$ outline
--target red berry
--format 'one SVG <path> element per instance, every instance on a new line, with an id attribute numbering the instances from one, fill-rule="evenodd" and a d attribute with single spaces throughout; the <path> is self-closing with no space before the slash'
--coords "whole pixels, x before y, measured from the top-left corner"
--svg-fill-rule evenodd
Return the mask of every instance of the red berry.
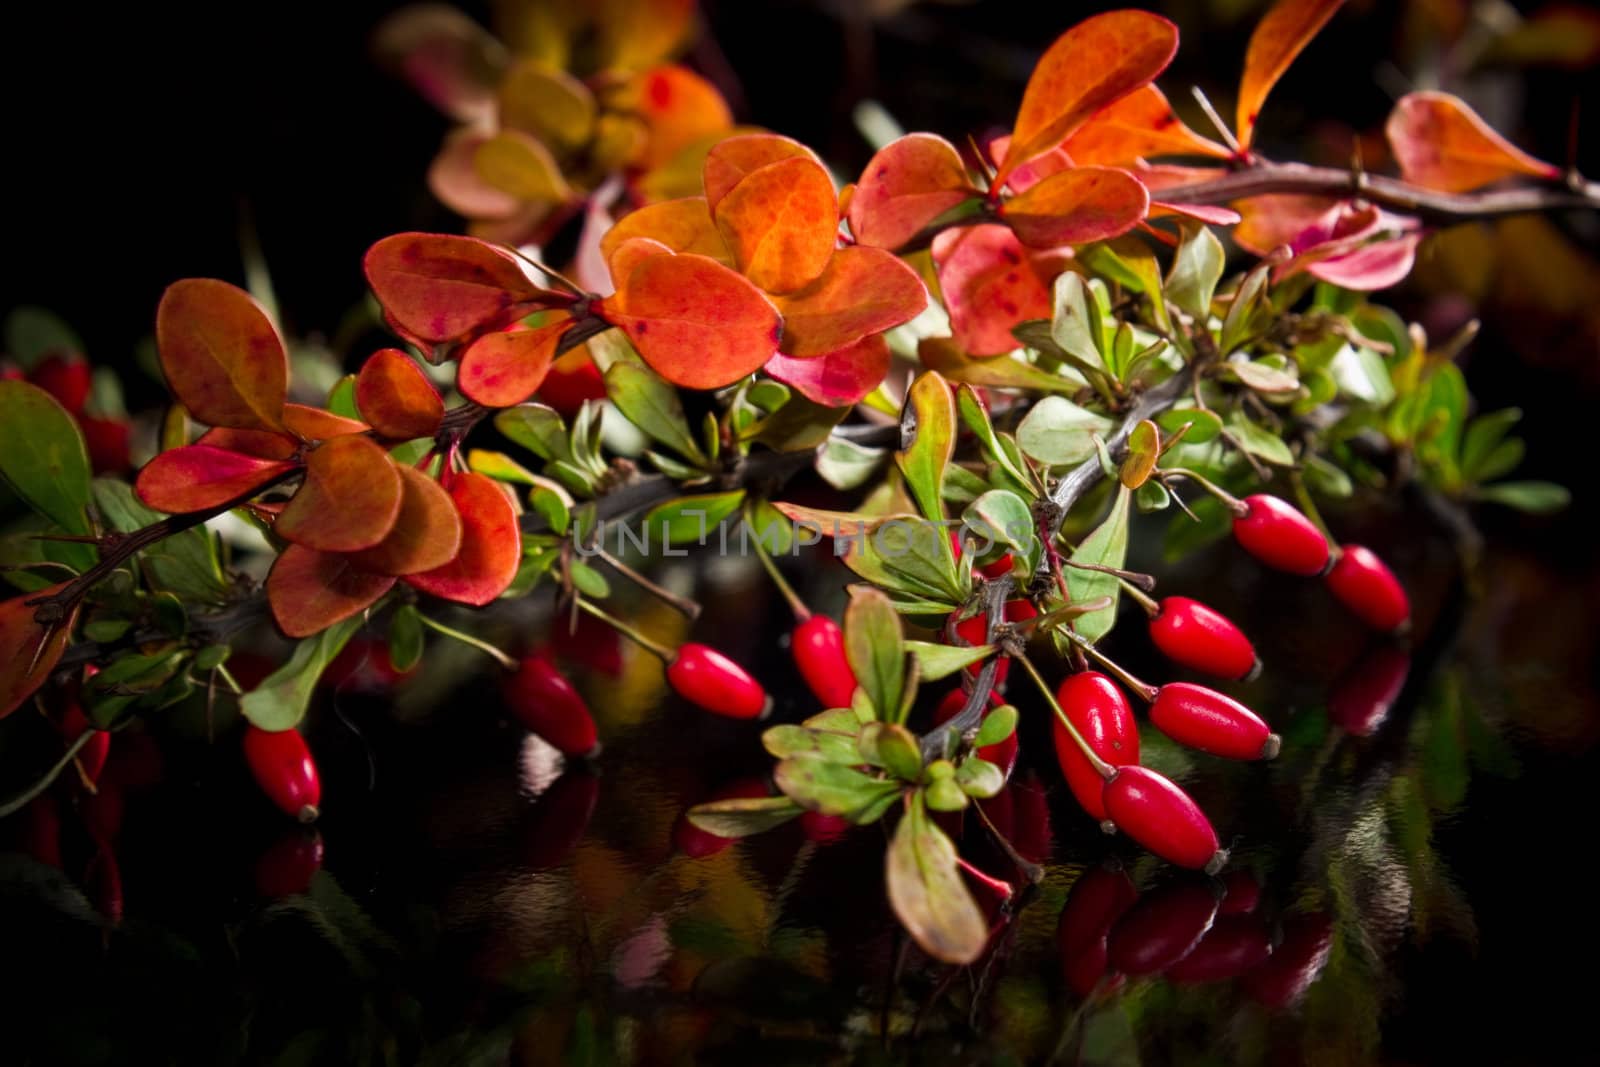
<path id="1" fill-rule="evenodd" d="M 598 799 L 600 778 L 581 770 L 570 770 L 558 778 L 538 797 L 524 830 L 525 845 L 523 859 L 528 868 L 535 871 L 549 869 L 562 863 L 582 839 L 590 822 Z"/>
<path id="2" fill-rule="evenodd" d="M 48 356 L 35 366 L 29 376 L 32 383 L 48 392 L 65 408 L 75 416 L 81 413 L 87 400 L 91 387 L 91 369 L 86 361 L 77 355 L 57 352 Z"/>
<path id="3" fill-rule="evenodd" d="M 1183 666 L 1223 678 L 1240 679 L 1253 673 L 1259 664 L 1249 639 L 1227 618 L 1204 604 L 1188 598 L 1173 596 L 1161 601 L 1159 614 L 1149 622 L 1150 637 L 1164 655 Z"/>
<path id="4" fill-rule="evenodd" d="M 1017 734 L 1014 730 L 1005 740 L 977 749 L 977 756 L 996 765 L 1008 779 L 1015 764 L 1018 752 Z M 942 725 L 955 716 L 965 704 L 966 692 L 958 688 L 945 695 L 934 712 L 934 725 Z"/>
<path id="5" fill-rule="evenodd" d="M 76 760 L 88 783 L 97 783 L 106 764 L 111 744 L 111 733 L 96 728 L 75 699 L 67 704 L 60 721 L 60 731 L 65 741 L 70 745 L 87 731 L 93 731 L 90 739 L 77 753 Z"/>
<path id="6" fill-rule="evenodd" d="M 1267 566 L 1297 574 L 1311 576 L 1320 574 L 1326 569 L 1330 552 L 1325 537 L 1307 517 L 1282 499 L 1267 494 L 1257 494 L 1246 498 L 1247 514 L 1234 519 L 1233 532 L 1241 547 Z"/>
<path id="7" fill-rule="evenodd" d="M 581 613 L 570 631 L 566 625 L 556 627 L 550 638 L 552 651 L 564 661 L 578 663 L 593 671 L 612 677 L 620 676 L 623 666 L 621 637 L 615 629 L 586 613 Z"/>
<path id="8" fill-rule="evenodd" d="M 857 684 L 845 652 L 842 630 L 832 618 L 824 615 L 811 615 L 796 626 L 792 635 L 792 652 L 798 669 L 810 689 L 825 708 L 849 707 Z"/>
<path id="9" fill-rule="evenodd" d="M 1383 723 L 1403 689 L 1409 673 L 1410 657 L 1406 651 L 1393 645 L 1383 644 L 1374 649 L 1348 669 L 1336 684 L 1329 698 L 1328 713 L 1332 722 L 1349 734 L 1362 737 L 1369 736 Z"/>
<path id="10" fill-rule="evenodd" d="M 1253 913 L 1259 905 L 1261 897 L 1261 887 L 1250 872 L 1241 869 L 1230 872 L 1223 880 L 1224 896 L 1219 908 L 1219 915 L 1235 915 Z"/>
<path id="11" fill-rule="evenodd" d="M 79 417 L 79 424 L 82 431 L 93 470 L 98 474 L 119 473 L 127 470 L 131 465 L 129 445 L 130 429 L 128 423 L 123 420 L 84 415 Z"/>
<path id="12" fill-rule="evenodd" d="M 1220 917 L 1190 953 L 1167 969 L 1165 977 L 1178 982 L 1210 982 L 1228 980 L 1244 974 L 1266 961 L 1273 951 L 1265 925 L 1257 917 L 1249 915 L 1226 915 Z"/>
<path id="13" fill-rule="evenodd" d="M 1116 970 L 1133 975 L 1153 974 L 1166 969 L 1184 959 L 1201 941 L 1215 921 L 1218 900 L 1209 883 L 1188 881 L 1165 886 L 1144 898 L 1113 927 L 1108 939 L 1108 961 Z"/>
<path id="14" fill-rule="evenodd" d="M 846 816 L 826 815 L 808 809 L 801 814 L 798 821 L 802 831 L 807 840 L 823 844 L 829 844 L 844 837 L 854 825 Z"/>
<path id="15" fill-rule="evenodd" d="M 684 812 L 679 817 L 674 828 L 674 842 L 681 852 L 693 859 L 705 858 L 721 852 L 734 843 L 737 839 L 722 836 L 703 829 L 693 824 Z M 759 798 L 769 796 L 769 791 L 765 778 L 756 777 L 740 779 L 717 790 L 705 798 L 705 802 L 745 798 Z"/>
<path id="16" fill-rule="evenodd" d="M 1126 697 L 1112 679 L 1098 672 L 1086 671 L 1071 675 L 1062 682 L 1057 691 L 1057 700 L 1076 730 L 1100 758 L 1115 767 L 1138 764 L 1140 747 L 1137 725 Z M 1058 760 L 1071 791 L 1085 811 L 1099 822 L 1108 818 L 1103 798 L 1105 781 L 1060 722 L 1053 722 L 1054 742 Z"/>
<path id="17" fill-rule="evenodd" d="M 20 844 L 23 851 L 40 862 L 59 870 L 63 868 L 63 858 L 61 846 L 61 834 L 62 826 L 59 806 L 53 794 L 46 792 L 33 797 L 24 810 Z"/>
<path id="18" fill-rule="evenodd" d="M 585 701 L 573 685 L 545 655 L 535 654 L 523 658 L 517 670 L 503 679 L 502 690 L 507 706 L 526 728 L 568 756 L 590 757 L 596 755 L 600 749 L 595 723 Z"/>
<path id="19" fill-rule="evenodd" d="M 1183 745 L 1224 758 L 1249 760 L 1275 757 L 1281 741 L 1254 712 L 1226 695 L 1206 687 L 1189 683 L 1169 683 L 1159 689 L 1149 711 L 1150 722 L 1169 737 Z"/>
<path id="20" fill-rule="evenodd" d="M 302 894 L 308 891 L 312 879 L 322 865 L 324 852 L 321 836 L 313 830 L 309 832 L 294 832 L 279 838 L 259 856 L 254 869 L 254 882 L 259 893 L 269 898 L 283 898 Z"/>
<path id="21" fill-rule="evenodd" d="M 124 915 L 124 896 L 120 867 L 112 850 L 102 846 L 91 860 L 85 872 L 85 878 L 91 889 L 97 910 L 113 926 L 121 925 Z"/>
<path id="22" fill-rule="evenodd" d="M 1227 853 L 1220 849 L 1216 835 L 1209 821 L 1192 799 L 1176 785 L 1159 773 L 1137 766 L 1124 766 L 1104 786 L 1104 806 L 1111 821 L 1131 838 L 1156 855 L 1180 866 L 1215 871 L 1226 861 Z"/>
<path id="23" fill-rule="evenodd" d="M 387 693 L 410 673 L 396 670 L 389 655 L 387 642 L 370 636 L 358 635 L 351 639 L 329 664 L 318 682 L 341 692 Z"/>
<path id="24" fill-rule="evenodd" d="M 117 839 L 124 821 L 126 808 L 124 792 L 110 781 L 100 784 L 95 793 L 83 795 L 79 802 L 79 813 L 91 838 L 103 847 L 109 848 Z"/>
<path id="25" fill-rule="evenodd" d="M 603 376 L 586 349 L 576 349 L 553 362 L 538 390 L 537 399 L 569 419 L 575 415 L 584 401 L 604 399 L 606 395 Z"/>
<path id="26" fill-rule="evenodd" d="M 954 631 L 965 644 L 977 646 L 987 643 L 987 619 L 982 613 L 958 622 Z M 1019 622 L 1036 617 L 1037 611 L 1030 601 L 1018 598 L 1007 602 L 1003 610 L 1003 620 L 1009 622 Z M 1005 682 L 1010 666 L 1009 657 L 1001 657 L 998 662 L 994 685 L 998 688 Z M 969 676 L 977 677 L 982 665 L 975 665 L 966 669 Z"/>
<path id="27" fill-rule="evenodd" d="M 1010 552 L 1002 552 L 999 556 L 987 563 L 980 564 L 974 561 L 974 571 L 989 580 L 994 580 L 1010 573 L 1013 569 L 1014 559 Z M 962 530 L 951 530 L 952 548 L 958 561 L 964 550 Z M 972 547 L 977 548 L 977 542 Z"/>
<path id="28" fill-rule="evenodd" d="M 1034 772 L 1028 771 L 1009 782 L 1004 793 L 1010 798 L 1011 812 L 1011 829 L 1008 836 L 1013 846 L 1022 857 L 1033 863 L 1042 864 L 1048 861 L 1053 852 L 1053 834 L 1047 793 Z"/>
<path id="29" fill-rule="evenodd" d="M 762 686 L 741 667 L 723 654 L 703 644 L 687 643 L 679 648 L 666 673 L 669 683 L 680 696 L 715 714 L 737 719 L 755 719 L 764 716 L 771 704 Z"/>
<path id="30" fill-rule="evenodd" d="M 316 766 L 301 734 L 297 730 L 267 731 L 251 725 L 246 728 L 243 744 L 246 761 L 259 786 L 279 809 L 303 822 L 316 820 L 321 797 L 320 780 Z"/>
<path id="31" fill-rule="evenodd" d="M 1343 605 L 1370 627 L 1385 633 L 1393 632 L 1408 624 L 1410 616 L 1410 603 L 1404 588 L 1388 566 L 1371 550 L 1359 545 L 1345 545 L 1340 557 L 1326 577 L 1327 587 Z"/>
<path id="32" fill-rule="evenodd" d="M 1103 942 L 1110 929 L 1135 903 L 1139 895 L 1124 870 L 1097 866 L 1086 870 L 1073 884 L 1060 915 L 1057 934 L 1058 947 L 1063 957 L 1074 954 L 1098 941 Z"/>
<path id="33" fill-rule="evenodd" d="M 1324 914 L 1317 913 L 1291 919 L 1284 924 L 1283 937 L 1269 959 L 1246 976 L 1243 983 L 1245 990 L 1257 1001 L 1270 1008 L 1287 1008 L 1300 998 L 1318 978 L 1329 957 L 1332 943 L 1333 927 L 1331 918 Z"/>

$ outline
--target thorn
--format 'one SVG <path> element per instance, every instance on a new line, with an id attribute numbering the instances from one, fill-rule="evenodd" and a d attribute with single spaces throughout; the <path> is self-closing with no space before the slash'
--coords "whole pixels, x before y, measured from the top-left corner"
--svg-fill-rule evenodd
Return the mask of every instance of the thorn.
<path id="1" fill-rule="evenodd" d="M 1222 119 L 1205 94 L 1198 86 L 1191 86 L 1191 93 L 1203 111 L 1226 145 L 1237 155 L 1243 154 L 1240 144 L 1234 134 Z"/>

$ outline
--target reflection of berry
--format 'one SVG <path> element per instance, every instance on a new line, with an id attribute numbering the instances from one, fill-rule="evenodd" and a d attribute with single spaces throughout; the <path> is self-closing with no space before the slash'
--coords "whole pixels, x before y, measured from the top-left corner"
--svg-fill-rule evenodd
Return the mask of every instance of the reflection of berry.
<path id="1" fill-rule="evenodd" d="M 1247 975 L 1242 985 L 1251 996 L 1266 1007 L 1278 1009 L 1292 1006 L 1318 978 L 1329 957 L 1332 943 L 1333 927 L 1331 918 L 1324 914 L 1317 913 L 1293 918 L 1284 923 L 1282 939 L 1266 961 Z"/>
<path id="2" fill-rule="evenodd" d="M 1060 916 L 1057 932 L 1057 945 L 1066 979 L 1073 990 L 1082 996 L 1090 993 L 1106 975 L 1108 963 L 1107 937 L 1112 927 L 1137 900 L 1138 894 L 1124 871 L 1095 866 L 1087 870 L 1074 882 Z"/>
<path id="3" fill-rule="evenodd" d="M 312 879 L 322 865 L 324 849 L 321 836 L 313 830 L 309 832 L 293 832 L 279 838 L 259 856 L 254 869 L 254 880 L 257 891 L 267 898 L 282 898 L 302 894 L 308 891 Z"/>
<path id="4" fill-rule="evenodd" d="M 111 736 L 109 732 L 97 729 L 88 718 L 78 701 L 74 699 L 67 704 L 60 721 L 60 731 L 66 743 L 71 744 L 86 732 L 94 731 L 89 740 L 78 752 L 76 759 L 85 779 L 92 784 L 98 782 L 108 757 L 111 743 Z"/>
<path id="5" fill-rule="evenodd" d="M 1057 701 L 1080 736 L 1101 759 L 1115 767 L 1138 764 L 1140 753 L 1138 729 L 1126 697 L 1112 679 L 1100 672 L 1087 671 L 1069 675 L 1057 689 Z M 1105 821 L 1107 813 L 1103 798 L 1105 781 L 1059 721 L 1053 721 L 1054 742 L 1059 763 L 1073 795 L 1088 814 L 1098 821 Z"/>
<path id="6" fill-rule="evenodd" d="M 1272 947 L 1266 927 L 1260 919 L 1251 915 L 1225 915 L 1220 917 L 1190 953 L 1167 969 L 1166 976 L 1176 982 L 1209 982 L 1226 980 L 1242 975 L 1263 963 L 1271 955 Z"/>
<path id="7" fill-rule="evenodd" d="M 771 704 L 762 686 L 741 667 L 719 651 L 701 644 L 687 643 L 680 647 L 667 668 L 667 678 L 674 690 L 682 697 L 710 712 L 735 719 L 753 719 L 763 717 Z"/>
<path id="8" fill-rule="evenodd" d="M 1209 884 L 1186 881 L 1165 886 L 1146 896 L 1113 927 L 1108 939 L 1108 963 L 1118 971 L 1135 975 L 1151 974 L 1167 969 L 1187 957 L 1211 928 L 1217 913 L 1217 899 Z"/>
<path id="9" fill-rule="evenodd" d="M 1246 498 L 1247 514 L 1234 518 L 1232 531 L 1241 547 L 1267 566 L 1292 573 L 1309 576 L 1321 574 L 1328 564 L 1329 550 L 1325 537 L 1308 518 L 1282 499 L 1266 494 L 1256 494 Z"/>
<path id="10" fill-rule="evenodd" d="M 1325 579 L 1329 589 L 1340 602 L 1367 625 L 1382 632 L 1391 633 L 1407 625 L 1410 617 L 1409 599 L 1402 585 L 1385 563 L 1371 550 L 1359 545 L 1344 545 L 1339 559 Z"/>
<path id="11" fill-rule="evenodd" d="M 259 786 L 279 809 L 303 822 L 316 820 L 321 797 L 319 774 L 302 736 L 297 730 L 267 731 L 250 724 L 246 729 L 243 742 L 245 758 Z"/>
<path id="12" fill-rule="evenodd" d="M 1227 618 L 1206 605 L 1192 599 L 1174 596 L 1161 600 L 1159 614 L 1149 622 L 1150 637 L 1164 655 L 1183 666 L 1222 678 L 1239 679 L 1251 674 L 1257 666 L 1256 654 L 1248 638 Z"/>
<path id="13" fill-rule="evenodd" d="M 1329 697 L 1328 714 L 1333 723 L 1349 734 L 1363 737 L 1371 735 L 1385 720 L 1404 687 L 1410 669 L 1410 656 L 1406 651 L 1391 644 L 1381 644 L 1359 660 L 1340 677 Z"/>

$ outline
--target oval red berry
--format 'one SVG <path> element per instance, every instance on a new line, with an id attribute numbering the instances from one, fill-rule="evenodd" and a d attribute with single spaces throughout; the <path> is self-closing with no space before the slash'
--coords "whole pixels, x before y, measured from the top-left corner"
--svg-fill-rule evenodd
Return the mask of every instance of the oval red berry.
<path id="1" fill-rule="evenodd" d="M 502 690 L 507 706 L 524 726 L 567 756 L 593 756 L 599 748 L 595 723 L 586 702 L 568 678 L 544 655 L 535 654 L 524 658 L 515 672 L 503 679 Z"/>
<path id="2" fill-rule="evenodd" d="M 1229 619 L 1202 603 L 1188 598 L 1175 596 L 1162 599 L 1159 613 L 1149 624 L 1150 637 L 1164 655 L 1183 666 L 1222 678 L 1235 679 L 1244 678 L 1256 669 L 1256 654 L 1250 641 Z"/>
<path id="3" fill-rule="evenodd" d="M 810 689 L 825 708 L 850 707 L 857 683 L 845 652 L 842 628 L 831 618 L 824 615 L 812 615 L 795 626 L 792 636 L 792 651 L 797 668 Z"/>
<path id="4" fill-rule="evenodd" d="M 1370 627 L 1385 633 L 1395 632 L 1409 622 L 1410 608 L 1408 596 L 1398 579 L 1383 561 L 1369 549 L 1359 545 L 1345 545 L 1338 561 L 1325 578 L 1328 588 L 1343 605 Z"/>
<path id="5" fill-rule="evenodd" d="M 1226 853 L 1221 852 L 1214 829 L 1198 806 L 1186 793 L 1164 776 L 1142 767 L 1126 766 L 1104 785 L 1104 803 L 1108 816 L 1119 829 L 1154 854 L 1177 865 L 1193 869 L 1215 868 L 1225 861 Z"/>
<path id="6" fill-rule="evenodd" d="M 735 719 L 753 719 L 761 717 L 768 708 L 768 699 L 763 687 L 740 666 L 718 651 L 702 644 L 686 643 L 680 647 L 666 671 L 669 683 L 680 696 L 710 712 Z"/>
<path id="7" fill-rule="evenodd" d="M 1276 754 L 1278 742 L 1265 722 L 1247 707 L 1220 692 L 1193 683 L 1170 683 L 1160 688 L 1149 712 L 1150 721 L 1164 734 L 1181 744 L 1213 755 L 1234 759 L 1250 760 L 1270 757 Z"/>
<path id="8" fill-rule="evenodd" d="M 1410 657 L 1406 650 L 1384 643 L 1359 660 L 1337 680 L 1329 698 L 1328 710 L 1331 721 L 1346 732 L 1355 736 L 1370 736 L 1386 719 L 1403 689 L 1409 673 Z"/>
<path id="9" fill-rule="evenodd" d="M 1320 530 L 1302 513 L 1280 498 L 1265 494 L 1256 494 L 1246 498 L 1247 514 L 1234 518 L 1233 531 L 1236 539 L 1243 548 L 1265 565 L 1295 574 L 1311 576 L 1320 574 L 1326 569 L 1330 554 L 1327 542 Z"/>
<path id="10" fill-rule="evenodd" d="M 260 788 L 279 809 L 303 822 L 316 820 L 321 799 L 320 780 L 316 766 L 301 734 L 297 730 L 266 731 L 252 725 L 246 728 L 243 745 L 246 761 Z"/>
<path id="11" fill-rule="evenodd" d="M 1057 699 L 1071 724 L 1100 758 L 1115 767 L 1137 764 L 1141 753 L 1137 725 L 1125 695 L 1111 678 L 1098 672 L 1086 671 L 1070 675 L 1058 686 Z M 1108 817 L 1103 798 L 1105 781 L 1060 722 L 1052 722 L 1054 742 L 1059 764 L 1073 794 L 1085 811 L 1099 822 Z"/>
<path id="12" fill-rule="evenodd" d="M 1199 944 L 1214 922 L 1217 911 L 1217 901 L 1210 885 L 1200 882 L 1184 882 L 1165 886 L 1144 898 L 1113 927 L 1108 939 L 1108 961 L 1115 970 L 1134 975 L 1153 974 L 1180 962 Z"/>

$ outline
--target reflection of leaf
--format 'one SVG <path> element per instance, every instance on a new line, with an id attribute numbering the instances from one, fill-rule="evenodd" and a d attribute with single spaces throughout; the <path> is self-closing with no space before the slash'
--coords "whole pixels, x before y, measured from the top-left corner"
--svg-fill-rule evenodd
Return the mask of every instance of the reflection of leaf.
<path id="1" fill-rule="evenodd" d="M 689 821 L 698 828 L 723 838 L 733 838 L 747 836 L 771 829 L 799 815 L 802 809 L 787 796 L 750 798 L 740 797 L 708 802 L 690 809 L 687 814 Z"/>
<path id="2" fill-rule="evenodd" d="M 963 966 L 976 960 L 988 939 L 984 919 L 960 875 L 955 847 L 945 833 L 926 816 L 920 797 L 916 797 L 899 823 L 887 854 L 886 873 L 888 895 L 895 912 L 922 949 L 936 959 Z"/>

